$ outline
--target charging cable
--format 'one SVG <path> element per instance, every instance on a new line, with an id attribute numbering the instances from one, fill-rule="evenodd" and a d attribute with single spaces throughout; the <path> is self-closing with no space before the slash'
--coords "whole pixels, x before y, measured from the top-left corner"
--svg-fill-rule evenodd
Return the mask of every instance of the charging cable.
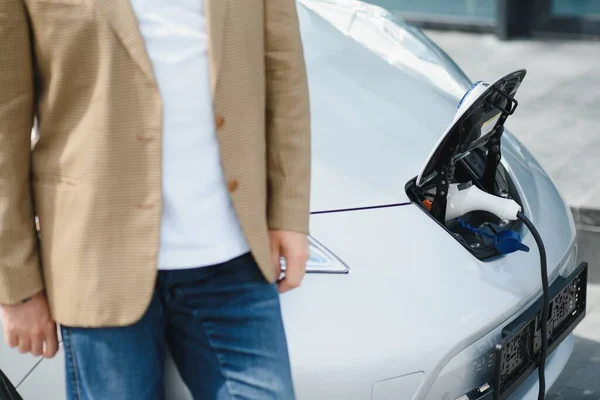
<path id="1" fill-rule="evenodd" d="M 479 189 L 471 183 L 450 184 L 447 197 L 446 216 L 446 221 L 456 218 L 461 226 L 483 236 L 483 231 L 472 227 L 465 223 L 460 217 L 471 211 L 487 211 L 502 219 L 513 220 L 520 220 L 529 230 L 532 234 L 539 250 L 543 297 L 543 301 L 540 330 L 541 340 L 541 346 L 538 369 L 539 377 L 539 387 L 538 400 L 544 400 L 546 388 L 545 381 L 545 364 L 548 347 L 548 339 L 547 324 L 550 302 L 549 284 L 548 280 L 546 251 L 540 235 L 534 225 L 522 211 L 520 205 L 513 200 L 492 195 Z M 497 248 L 504 254 L 518 250 L 529 251 L 528 247 L 520 243 L 520 238 L 516 232 L 506 231 L 498 234 L 494 241 Z"/>
<path id="2" fill-rule="evenodd" d="M 545 247 L 539 234 L 539 233 L 533 224 L 522 212 L 518 212 L 517 216 L 529 230 L 532 234 L 537 244 L 540 256 L 540 263 L 543 297 L 543 302 L 541 320 L 541 325 L 540 329 L 541 333 L 541 346 L 538 369 L 539 383 L 539 387 L 538 400 L 544 400 L 546 388 L 545 385 L 545 363 L 547 355 L 548 342 L 547 327 L 548 314 L 549 314 L 550 299 L 549 286 L 547 270 L 547 263 Z"/>

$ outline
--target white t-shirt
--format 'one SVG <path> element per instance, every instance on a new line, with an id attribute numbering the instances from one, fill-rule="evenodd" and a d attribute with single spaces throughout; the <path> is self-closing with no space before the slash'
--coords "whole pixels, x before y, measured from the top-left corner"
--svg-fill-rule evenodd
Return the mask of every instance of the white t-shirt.
<path id="1" fill-rule="evenodd" d="M 163 101 L 163 206 L 161 228 L 161 239 L 158 262 L 159 269 L 177 269 L 207 266 L 227 261 L 249 251 L 249 247 L 244 237 L 228 192 L 220 160 L 211 93 L 208 58 L 208 38 L 202 0 L 131 0 L 154 71 Z"/>

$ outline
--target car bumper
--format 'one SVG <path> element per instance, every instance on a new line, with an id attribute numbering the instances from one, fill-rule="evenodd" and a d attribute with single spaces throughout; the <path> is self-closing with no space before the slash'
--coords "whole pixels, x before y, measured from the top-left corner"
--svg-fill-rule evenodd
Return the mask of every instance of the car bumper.
<path id="1" fill-rule="evenodd" d="M 538 388 L 538 375 L 534 365 L 529 361 L 535 358 L 533 352 L 539 351 L 539 341 L 536 349 L 536 340 L 532 335 L 542 305 L 539 299 L 517 318 L 507 325 L 502 325 L 463 351 L 447 364 L 435 381 L 426 398 L 430 400 L 442 398 L 447 399 L 467 398 L 471 400 L 485 400 L 500 399 L 515 400 L 537 398 Z M 551 304 L 551 317 L 548 321 L 549 331 L 548 356 L 546 362 L 546 388 L 550 388 L 556 381 L 572 353 L 574 342 L 572 331 L 585 316 L 585 306 L 587 274 L 587 265 L 583 262 L 570 276 L 554 282 L 550 289 L 552 299 Z M 495 351 L 484 351 L 491 344 Z M 482 382 L 496 383 L 493 388 Z M 463 396 L 466 391 L 470 394 Z M 501 376 L 498 371 L 503 371 Z"/>
<path id="2" fill-rule="evenodd" d="M 24 383 L 19 388 L 19 392 L 25 399 L 36 398 L 36 394 L 42 393 L 51 393 L 51 398 L 61 399 L 65 397 L 64 386 L 63 354 L 62 349 L 54 360 L 45 360 L 35 369 Z M 574 348 L 574 337 L 571 333 L 561 344 L 546 360 L 546 385 L 549 389 L 557 380 L 564 368 Z M 398 395 L 404 391 L 412 389 L 411 385 L 418 385 L 422 377 L 419 373 L 407 377 L 412 380 L 403 379 L 397 381 L 397 385 L 392 381 L 390 389 L 394 390 L 392 397 L 387 387 L 376 388 L 373 392 L 372 400 L 386 400 L 393 398 L 406 398 Z M 538 378 L 536 369 L 527 379 L 516 392 L 512 394 L 509 400 L 536 400 L 538 393 Z M 189 399 L 188 395 L 182 392 L 172 398 Z M 479 400 L 493 400 L 493 394 L 491 393 Z M 184 390 L 183 386 L 179 387 Z"/>
<path id="3" fill-rule="evenodd" d="M 551 389 L 564 369 L 573 351 L 575 341 L 573 334 L 570 334 L 556 349 L 546 360 L 545 376 L 546 382 L 546 394 Z M 509 398 L 509 400 L 538 400 L 539 386 L 538 371 L 536 368 L 521 385 Z M 485 395 L 475 400 L 494 400 L 494 392 L 489 392 Z"/>
<path id="4" fill-rule="evenodd" d="M 565 367 L 573 351 L 575 340 L 573 334 L 570 334 L 556 349 L 547 359 L 545 372 L 547 392 L 556 382 L 561 373 Z M 509 400 L 537 400 L 539 388 L 538 373 L 537 368 L 527 379 L 509 398 Z"/>

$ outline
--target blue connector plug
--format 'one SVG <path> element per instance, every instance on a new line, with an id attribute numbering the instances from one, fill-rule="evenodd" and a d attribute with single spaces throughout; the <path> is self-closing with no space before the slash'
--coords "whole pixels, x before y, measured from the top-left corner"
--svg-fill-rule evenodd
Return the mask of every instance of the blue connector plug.
<path id="1" fill-rule="evenodd" d="M 498 233 L 496 238 L 495 245 L 498 252 L 502 254 L 507 254 L 512 253 L 518 251 L 522 251 L 529 252 L 529 247 L 523 244 L 521 236 L 519 233 L 510 230 L 506 230 Z"/>

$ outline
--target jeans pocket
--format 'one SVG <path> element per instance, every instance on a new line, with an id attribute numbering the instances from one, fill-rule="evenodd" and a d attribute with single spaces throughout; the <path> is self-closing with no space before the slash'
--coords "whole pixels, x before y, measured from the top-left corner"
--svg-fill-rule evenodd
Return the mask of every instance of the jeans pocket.
<path id="1" fill-rule="evenodd" d="M 278 300 L 277 287 L 265 279 L 251 255 L 244 255 L 223 264 L 191 270 L 177 271 L 177 279 L 171 283 L 170 293 L 176 304 L 186 313 L 198 316 L 208 309 L 235 308 L 246 306 L 251 307 L 266 300 L 273 299 Z"/>

